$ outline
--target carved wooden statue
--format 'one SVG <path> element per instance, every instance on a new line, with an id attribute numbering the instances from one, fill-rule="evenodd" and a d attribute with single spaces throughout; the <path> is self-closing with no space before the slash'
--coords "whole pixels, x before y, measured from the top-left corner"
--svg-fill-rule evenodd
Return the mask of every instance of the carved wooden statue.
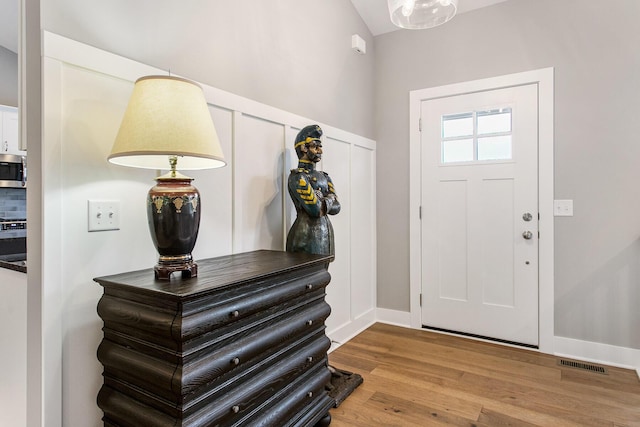
<path id="1" fill-rule="evenodd" d="M 297 211 L 297 217 L 288 234 L 286 248 L 288 252 L 302 252 L 325 255 L 335 255 L 334 238 L 333 229 L 328 215 L 334 215 L 340 212 L 340 205 L 331 179 L 327 173 L 316 170 L 315 166 L 320 160 L 323 153 L 321 139 L 323 133 L 319 125 L 310 125 L 302 129 L 297 135 L 294 146 L 299 160 L 298 168 L 291 171 L 288 181 L 288 190 Z M 338 407 L 363 381 L 362 375 L 328 366 L 331 373 L 331 380 L 325 387 L 329 395 L 335 402 L 334 406 Z"/>
<path id="2" fill-rule="evenodd" d="M 321 139 L 322 129 L 317 125 L 310 125 L 302 129 L 296 137 L 294 147 L 299 160 L 298 169 L 292 169 L 288 181 L 288 190 L 297 212 L 297 217 L 288 234 L 286 250 L 290 252 L 304 252 L 314 254 L 331 255 L 335 254 L 333 229 L 328 216 L 337 214 L 340 210 L 340 205 L 331 179 L 327 173 L 316 170 L 316 165 L 320 160 L 323 152 Z"/>

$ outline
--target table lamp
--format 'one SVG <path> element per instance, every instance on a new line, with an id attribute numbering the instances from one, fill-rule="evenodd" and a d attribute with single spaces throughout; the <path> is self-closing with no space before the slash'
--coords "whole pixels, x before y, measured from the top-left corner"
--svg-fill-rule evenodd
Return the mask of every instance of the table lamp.
<path id="1" fill-rule="evenodd" d="M 112 163 L 125 166 L 171 171 L 156 178 L 157 184 L 148 192 L 147 203 L 148 223 L 152 239 L 159 254 L 159 260 L 154 269 L 156 279 L 169 280 L 173 272 L 181 272 L 183 278 L 197 277 L 197 266 L 191 254 L 196 242 L 200 222 L 201 206 L 199 192 L 191 183 L 194 179 L 178 173 L 176 169 L 190 170 L 222 167 L 226 164 L 205 98 L 201 87 L 195 83 L 185 79 L 171 76 L 146 76 L 137 80 L 108 160 Z"/>

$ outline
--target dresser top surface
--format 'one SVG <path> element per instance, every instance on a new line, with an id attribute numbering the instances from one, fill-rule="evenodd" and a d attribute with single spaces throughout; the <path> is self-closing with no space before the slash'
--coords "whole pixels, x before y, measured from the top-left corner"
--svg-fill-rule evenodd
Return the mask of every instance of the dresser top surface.
<path id="1" fill-rule="evenodd" d="M 333 260 L 333 256 L 266 250 L 261 250 L 195 261 L 198 265 L 198 277 L 183 279 L 179 273 L 175 273 L 170 280 L 155 280 L 153 268 L 95 278 L 94 280 L 106 288 L 112 287 L 125 288 L 132 292 L 169 294 L 178 297 L 186 297 L 235 284 L 254 281 L 295 270 L 315 266 L 321 266 L 327 264 Z"/>

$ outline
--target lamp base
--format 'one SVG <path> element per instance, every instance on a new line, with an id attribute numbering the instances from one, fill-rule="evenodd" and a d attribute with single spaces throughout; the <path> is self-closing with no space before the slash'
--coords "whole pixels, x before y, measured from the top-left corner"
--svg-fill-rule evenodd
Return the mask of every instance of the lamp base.
<path id="1" fill-rule="evenodd" d="M 170 172 L 170 174 L 156 178 L 157 184 L 149 191 L 147 201 L 148 224 L 152 239 L 160 256 L 158 263 L 154 268 L 156 280 L 170 280 L 171 273 L 182 272 L 182 278 L 197 277 L 197 266 L 193 260 L 191 253 L 196 242 L 200 219 L 200 202 L 199 193 L 195 187 L 191 185 L 192 178 L 176 173 Z"/>
<path id="2" fill-rule="evenodd" d="M 161 257 L 158 263 L 154 268 L 155 280 L 170 280 L 171 273 L 177 272 L 181 272 L 182 278 L 190 278 L 197 277 L 198 269 L 197 264 L 192 259 L 176 261 L 177 260 L 163 260 Z"/>

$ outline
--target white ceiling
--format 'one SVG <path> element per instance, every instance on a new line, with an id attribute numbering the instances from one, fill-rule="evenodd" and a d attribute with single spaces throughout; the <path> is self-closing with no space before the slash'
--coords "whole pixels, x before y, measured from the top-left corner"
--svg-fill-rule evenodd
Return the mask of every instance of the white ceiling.
<path id="1" fill-rule="evenodd" d="M 392 24 L 390 20 L 387 4 L 387 0 L 351 0 L 351 1 L 371 32 L 375 36 L 401 29 Z M 458 13 L 462 13 L 503 2 L 508 0 L 458 0 Z"/>
<path id="2" fill-rule="evenodd" d="M 374 36 L 397 30 L 399 29 L 392 24 L 390 20 L 387 5 L 387 0 L 351 0 L 356 9 Z M 0 0 L 0 45 L 12 51 L 17 53 L 18 47 L 18 20 L 19 0 Z M 459 0 L 458 13 L 464 13 L 476 9 L 502 2 L 508 0 Z"/>

